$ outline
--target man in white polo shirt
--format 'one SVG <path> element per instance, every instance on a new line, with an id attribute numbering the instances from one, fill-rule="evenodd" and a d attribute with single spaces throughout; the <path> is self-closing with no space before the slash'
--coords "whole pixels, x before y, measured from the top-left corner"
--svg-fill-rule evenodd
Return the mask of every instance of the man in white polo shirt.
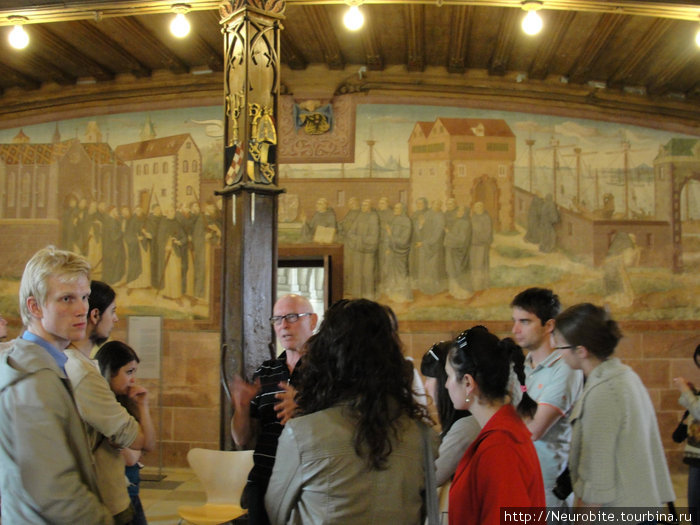
<path id="1" fill-rule="evenodd" d="M 567 418 L 583 387 L 583 377 L 580 370 L 573 370 L 563 361 L 559 350 L 551 346 L 550 337 L 555 325 L 554 319 L 561 310 L 559 299 L 551 290 L 540 288 L 530 288 L 516 295 L 511 304 L 513 324 L 512 332 L 515 340 L 527 353 L 525 367 L 527 393 L 539 404 L 534 418 L 526 423 L 531 432 L 542 470 L 547 506 L 558 508 L 572 505 L 571 496 L 563 500 L 553 493 L 557 478 L 567 467 L 571 436 L 571 428 Z"/>

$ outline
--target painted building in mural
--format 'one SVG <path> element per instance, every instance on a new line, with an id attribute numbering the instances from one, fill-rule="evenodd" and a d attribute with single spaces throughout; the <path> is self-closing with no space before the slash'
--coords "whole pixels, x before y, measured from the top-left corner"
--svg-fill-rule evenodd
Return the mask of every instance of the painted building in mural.
<path id="1" fill-rule="evenodd" d="M 514 213 L 513 208 L 513 167 L 516 156 L 516 137 L 504 119 L 466 119 L 438 117 L 434 122 L 417 121 L 409 139 L 409 158 L 411 169 L 411 200 L 413 204 L 417 198 L 425 198 L 430 202 L 437 200 L 444 202 L 449 198 L 455 198 L 459 205 L 473 206 L 474 202 L 483 201 L 485 209 L 493 219 L 497 230 L 509 230 L 513 228 Z"/>
<path id="2" fill-rule="evenodd" d="M 116 153 L 129 167 L 133 175 L 132 200 L 146 210 L 158 204 L 164 212 L 190 206 L 195 201 L 199 202 L 201 193 L 200 184 L 202 161 L 202 154 L 190 134 L 180 134 L 167 137 L 157 138 L 121 145 L 116 148 Z"/>
<path id="3" fill-rule="evenodd" d="M 62 141 L 57 129 L 51 143 L 30 143 L 31 138 L 20 131 L 11 144 L 0 144 L 0 216 L 7 218 L 29 218 L 56 219 L 61 217 L 65 208 L 89 201 L 105 202 L 109 205 L 120 206 L 129 204 L 131 182 L 128 169 L 116 156 L 108 143 L 82 142 L 77 139 Z"/>

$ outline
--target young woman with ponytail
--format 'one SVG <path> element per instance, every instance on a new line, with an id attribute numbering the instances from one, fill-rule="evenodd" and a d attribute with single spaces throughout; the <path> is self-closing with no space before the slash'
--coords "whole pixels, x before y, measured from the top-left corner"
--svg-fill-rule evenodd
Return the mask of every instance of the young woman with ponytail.
<path id="1" fill-rule="evenodd" d="M 497 525 L 502 522 L 502 513 L 506 508 L 545 507 L 544 487 L 538 459 L 530 433 L 521 418 L 534 416 L 537 405 L 526 393 L 522 350 L 509 338 L 501 340 L 481 325 L 462 332 L 456 339 L 446 364 L 447 379 L 446 386 L 456 410 L 470 410 L 481 426 L 481 432 L 467 450 L 457 468 L 450 491 L 449 506 L 449 521 L 451 525 L 464 524 Z"/>

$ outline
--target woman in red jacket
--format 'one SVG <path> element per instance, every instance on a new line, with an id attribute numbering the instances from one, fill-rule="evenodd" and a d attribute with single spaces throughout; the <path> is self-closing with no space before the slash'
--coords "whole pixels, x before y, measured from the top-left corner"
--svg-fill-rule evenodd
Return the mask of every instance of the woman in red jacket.
<path id="1" fill-rule="evenodd" d="M 476 326 L 457 336 L 446 365 L 448 379 L 446 385 L 455 408 L 461 410 L 470 410 L 481 426 L 481 432 L 465 453 L 456 470 L 449 496 L 449 525 L 500 525 L 502 514 L 509 508 L 519 511 L 536 508 L 538 512 L 545 509 L 545 494 L 539 461 L 528 430 L 520 416 L 533 417 L 537 405 L 525 392 L 522 350 L 509 338 L 501 340 L 482 326 Z M 545 523 L 543 511 L 541 522 L 533 516 L 531 523 Z"/>

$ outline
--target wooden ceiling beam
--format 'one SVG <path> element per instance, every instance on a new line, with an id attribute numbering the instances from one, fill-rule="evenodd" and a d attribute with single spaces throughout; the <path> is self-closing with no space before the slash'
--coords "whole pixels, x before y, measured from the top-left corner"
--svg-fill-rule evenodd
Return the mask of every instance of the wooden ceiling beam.
<path id="1" fill-rule="evenodd" d="M 620 30 L 629 19 L 625 16 L 614 14 L 603 14 L 601 18 L 584 45 L 575 65 L 568 73 L 570 82 L 581 84 L 591 80 L 606 80 L 604 79 L 593 79 L 589 77 L 590 72 L 602 52 L 610 42 L 613 35 Z"/>
<path id="2" fill-rule="evenodd" d="M 22 57 L 23 70 L 30 71 L 40 71 L 41 75 L 42 81 L 55 82 L 62 86 L 66 86 L 75 84 L 77 77 L 61 69 L 55 65 L 53 61 L 47 60 L 28 48 L 24 50 Z"/>
<path id="3" fill-rule="evenodd" d="M 184 73 L 189 71 L 189 67 L 148 29 L 136 19 L 132 17 L 120 17 L 101 21 L 101 23 L 108 31 L 111 35 L 119 35 L 120 40 L 120 44 L 124 45 L 128 41 L 131 47 L 147 51 L 149 55 L 162 64 L 164 68 L 179 73 Z"/>
<path id="4" fill-rule="evenodd" d="M 77 70 L 85 71 L 91 76 L 100 81 L 105 81 L 112 80 L 115 76 L 113 71 L 107 68 L 90 58 L 70 44 L 66 42 L 49 30 L 47 25 L 37 25 L 32 28 L 32 32 L 42 40 L 44 45 L 42 47 L 50 60 L 54 63 L 60 63 L 67 61 L 73 64 Z"/>
<path id="5" fill-rule="evenodd" d="M 382 53 L 380 41 L 377 27 L 379 22 L 374 18 L 370 17 L 365 19 L 365 26 L 361 34 L 364 51 L 366 58 L 366 65 L 369 71 L 381 71 L 384 67 L 384 59 Z"/>
<path id="6" fill-rule="evenodd" d="M 416 72 L 425 70 L 425 9 L 423 5 L 405 5 L 403 10 L 407 37 L 407 70 Z"/>
<path id="7" fill-rule="evenodd" d="M 508 70 L 508 65 L 517 33 L 519 19 L 521 18 L 521 12 L 513 9 L 505 9 L 501 18 L 496 37 L 496 41 L 489 65 L 489 74 L 500 76 L 504 75 Z"/>
<path id="8" fill-rule="evenodd" d="M 454 15 L 451 20 L 450 27 L 450 37 L 448 53 L 447 70 L 451 73 L 464 73 L 467 67 L 467 60 L 474 8 L 471 6 L 457 6 L 454 10 Z"/>
<path id="9" fill-rule="evenodd" d="M 550 65 L 556 54 L 561 48 L 561 46 L 576 16 L 576 12 L 560 12 L 556 13 L 551 22 L 545 28 L 546 34 L 538 48 L 528 73 L 528 78 L 541 80 L 545 79 L 550 72 Z"/>
<path id="10" fill-rule="evenodd" d="M 621 87 L 625 85 L 637 85 L 639 81 L 639 76 L 638 71 L 643 68 L 643 64 L 656 47 L 664 38 L 674 26 L 675 22 L 669 19 L 655 19 L 650 28 L 636 43 L 633 47 L 633 52 L 622 59 L 622 64 L 608 80 L 608 85 L 612 87 Z"/>
<path id="11" fill-rule="evenodd" d="M 647 92 L 653 96 L 660 96 L 669 93 L 668 86 L 674 79 L 678 75 L 697 57 L 697 50 L 689 46 L 674 57 L 654 79 L 651 83 L 647 85 Z"/>
<path id="12" fill-rule="evenodd" d="M 187 40 L 188 47 L 192 44 L 199 56 L 206 57 L 206 65 L 213 71 L 222 72 L 224 68 L 223 49 L 223 36 L 221 36 L 221 44 L 215 49 L 205 40 L 197 35 L 193 43 Z M 215 26 L 219 25 L 220 17 L 218 12 L 208 12 L 201 15 L 208 25 Z"/>
<path id="13" fill-rule="evenodd" d="M 308 62 L 299 50 L 292 39 L 283 29 L 280 33 L 280 44 L 282 61 L 288 65 L 293 70 L 304 70 L 308 66 Z"/>
<path id="14" fill-rule="evenodd" d="M 146 67 L 135 57 L 128 52 L 118 43 L 98 29 L 94 22 L 82 20 L 80 21 L 70 22 L 70 29 L 80 41 L 89 42 L 91 46 L 95 48 L 108 50 L 110 58 L 116 62 L 108 65 L 116 71 L 128 70 L 137 77 L 142 77 L 150 75 L 151 71 Z"/>
<path id="15" fill-rule="evenodd" d="M 345 61 L 342 55 L 341 49 L 326 9 L 322 6 L 304 6 L 304 10 L 311 34 L 315 37 L 320 47 L 326 63 L 331 70 L 342 70 L 345 66 Z"/>
<path id="16" fill-rule="evenodd" d="M 18 86 L 26 90 L 33 90 L 41 88 L 41 82 L 22 73 L 13 68 L 0 63 L 0 78 L 2 78 L 1 84 L 8 83 L 14 86 Z"/>

